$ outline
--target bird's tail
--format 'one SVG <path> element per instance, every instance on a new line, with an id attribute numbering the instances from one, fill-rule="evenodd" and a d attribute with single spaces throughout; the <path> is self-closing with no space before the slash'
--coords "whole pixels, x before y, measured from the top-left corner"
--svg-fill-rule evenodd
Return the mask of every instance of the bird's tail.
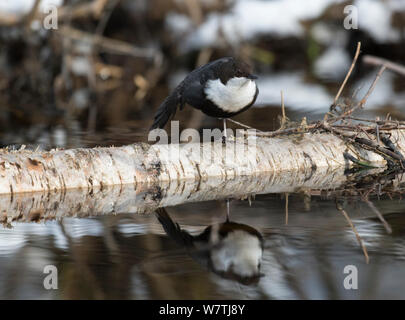
<path id="1" fill-rule="evenodd" d="M 188 247 L 192 246 L 193 242 L 193 238 L 190 234 L 185 231 L 183 231 L 179 225 L 179 224 L 173 222 L 173 221 L 170 217 L 167 212 L 164 208 L 159 208 L 156 210 L 156 214 L 159 221 L 162 225 L 165 231 L 169 237 L 179 244 Z"/>
<path id="2" fill-rule="evenodd" d="M 157 128 L 163 128 L 172 116 L 174 116 L 177 110 L 178 105 L 181 103 L 180 94 L 179 95 L 179 90 L 175 90 L 172 94 L 167 97 L 159 107 L 155 115 L 153 124 L 152 125 L 150 129 L 150 131 Z"/>

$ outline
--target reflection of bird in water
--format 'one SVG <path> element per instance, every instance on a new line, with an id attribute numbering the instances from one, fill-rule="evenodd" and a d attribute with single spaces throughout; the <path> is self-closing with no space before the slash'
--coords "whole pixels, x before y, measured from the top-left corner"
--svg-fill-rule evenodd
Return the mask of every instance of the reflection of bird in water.
<path id="1" fill-rule="evenodd" d="M 172 220 L 165 209 L 159 208 L 157 211 L 157 217 L 169 237 L 186 248 L 191 256 L 198 262 L 222 277 L 234 280 L 244 284 L 248 284 L 257 283 L 261 276 L 260 268 L 263 251 L 263 239 L 261 234 L 255 229 L 247 225 L 228 221 L 220 224 L 209 226 L 199 235 L 193 236 L 181 229 L 179 225 Z"/>

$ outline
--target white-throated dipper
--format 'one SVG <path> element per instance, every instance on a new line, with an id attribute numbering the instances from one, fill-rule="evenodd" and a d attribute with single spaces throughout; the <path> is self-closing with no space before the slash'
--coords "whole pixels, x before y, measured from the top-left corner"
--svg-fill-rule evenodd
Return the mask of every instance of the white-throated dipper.
<path id="1" fill-rule="evenodd" d="M 193 236 L 186 231 L 182 230 L 180 226 L 172 220 L 167 212 L 164 208 L 159 208 L 156 212 L 157 217 L 168 236 L 174 240 L 177 244 L 184 247 L 192 257 L 199 263 L 215 273 L 225 278 L 235 280 L 244 284 L 256 284 L 263 275 L 260 270 L 264 244 L 262 235 L 257 230 L 250 226 L 229 221 L 207 227 L 200 235 Z"/>
<path id="2" fill-rule="evenodd" d="M 189 105 L 200 110 L 207 115 L 213 117 L 223 119 L 224 123 L 224 136 L 226 136 L 226 118 L 234 116 L 246 110 L 253 105 L 257 97 L 259 91 L 254 79 L 258 78 L 251 74 L 251 67 L 246 63 L 231 57 L 225 57 L 206 64 L 192 71 L 174 90 L 163 102 L 159 107 L 150 130 L 163 127 L 176 112 L 178 108 L 183 109 L 185 104 Z"/>

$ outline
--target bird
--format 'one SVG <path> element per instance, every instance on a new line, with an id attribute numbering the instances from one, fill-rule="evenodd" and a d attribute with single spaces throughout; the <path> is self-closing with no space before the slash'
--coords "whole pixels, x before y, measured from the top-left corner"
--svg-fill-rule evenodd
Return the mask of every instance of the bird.
<path id="1" fill-rule="evenodd" d="M 226 137 L 226 119 L 234 116 L 250 108 L 255 102 L 259 92 L 256 82 L 257 76 L 253 75 L 251 66 L 241 60 L 231 57 L 225 57 L 220 59 L 210 62 L 194 70 L 186 76 L 183 80 L 162 103 L 157 110 L 150 131 L 159 128 L 164 128 L 169 119 L 174 116 L 178 108 L 183 109 L 186 104 L 200 110 L 207 115 L 216 118 L 223 119 L 224 131 L 223 135 Z"/>
<path id="2" fill-rule="evenodd" d="M 229 218 L 223 223 L 208 226 L 201 234 L 194 236 L 182 229 L 179 224 L 174 222 L 164 208 L 160 208 L 156 210 L 157 218 L 163 227 L 168 236 L 179 245 L 185 248 L 194 260 L 220 276 L 224 278 L 233 280 L 246 285 L 257 283 L 263 275 L 260 271 L 264 245 L 263 238 L 259 231 L 250 226 L 230 221 Z"/>

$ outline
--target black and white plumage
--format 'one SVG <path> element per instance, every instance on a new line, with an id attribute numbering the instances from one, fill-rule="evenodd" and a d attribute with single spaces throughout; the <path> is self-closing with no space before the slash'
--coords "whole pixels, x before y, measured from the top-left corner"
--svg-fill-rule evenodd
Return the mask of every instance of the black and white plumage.
<path id="1" fill-rule="evenodd" d="M 198 68 L 191 72 L 174 90 L 163 102 L 159 107 L 150 130 L 157 128 L 163 128 L 165 125 L 176 112 L 178 108 L 183 109 L 185 104 L 187 104 L 201 111 L 209 116 L 224 119 L 234 116 L 246 110 L 253 105 L 257 97 L 259 90 L 254 80 L 256 76 L 252 75 L 250 66 L 243 62 L 232 57 L 226 57 L 209 63 Z"/>
<path id="2" fill-rule="evenodd" d="M 193 236 L 181 229 L 179 225 L 172 220 L 165 209 L 159 208 L 156 212 L 158 219 L 168 236 L 172 239 L 179 245 L 187 249 L 188 253 L 199 263 L 215 273 L 225 278 L 235 280 L 241 283 L 246 284 L 256 283 L 262 275 L 260 272 L 261 263 L 263 252 L 263 239 L 261 234 L 255 229 L 247 225 L 228 221 L 220 224 L 209 226 L 199 235 Z"/>

